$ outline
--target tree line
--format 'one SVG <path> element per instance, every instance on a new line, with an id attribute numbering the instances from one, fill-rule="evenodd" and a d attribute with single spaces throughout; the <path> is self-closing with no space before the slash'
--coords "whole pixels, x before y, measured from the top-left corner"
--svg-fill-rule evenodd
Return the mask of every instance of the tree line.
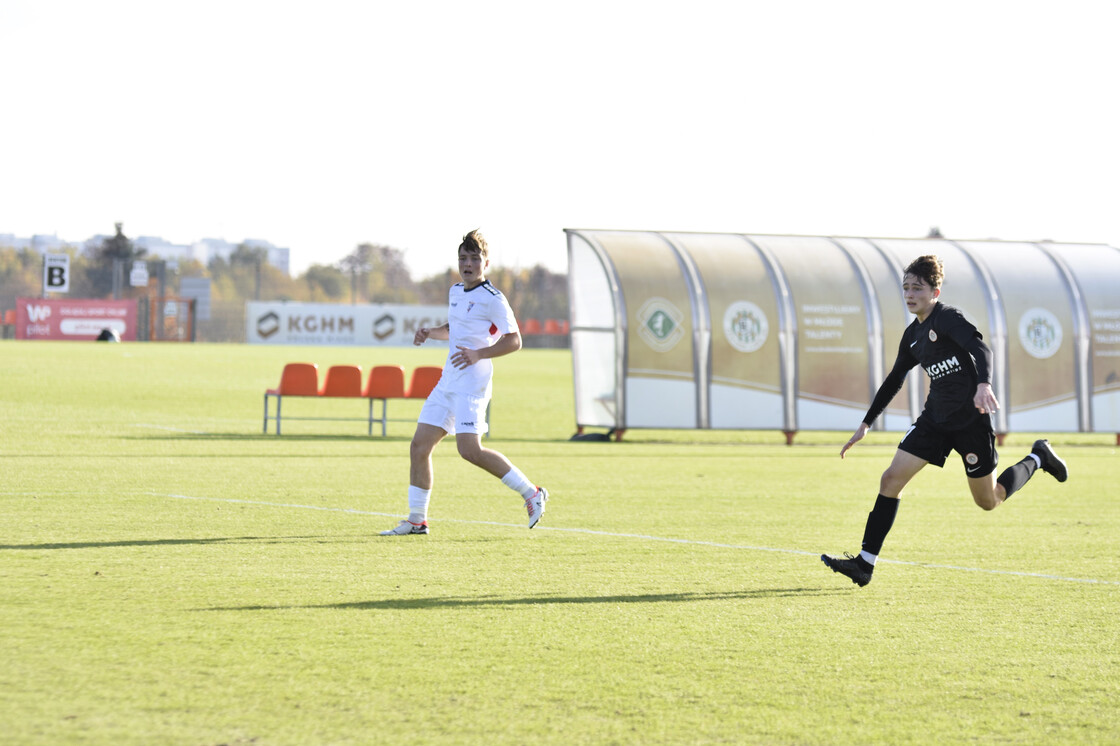
<path id="1" fill-rule="evenodd" d="M 373 243 L 362 243 L 340 261 L 332 264 L 314 264 L 295 278 L 266 262 L 267 251 L 242 243 L 226 258 L 217 257 L 205 264 L 193 259 L 166 262 L 136 246 L 118 223 L 116 235 L 79 246 L 67 246 L 57 252 L 70 255 L 70 290 L 66 297 L 99 299 L 152 297 L 159 294 L 161 280 L 168 296 L 176 295 L 180 277 L 208 277 L 211 281 L 211 307 L 215 309 L 243 309 L 247 300 L 276 300 L 327 303 L 384 303 L 445 305 L 449 287 L 460 280 L 454 267 L 419 280 L 413 278 L 400 249 Z M 526 270 L 491 266 L 487 277 L 505 293 L 518 319 L 568 319 L 567 275 L 556 274 L 541 265 Z M 39 297 L 42 292 L 43 257 L 36 250 L 0 246 L 0 310 L 14 308 L 18 297 Z M 147 261 L 151 270 L 147 287 L 131 287 L 127 269 L 137 260 Z M 229 332 L 216 333 L 210 341 L 236 341 Z"/>

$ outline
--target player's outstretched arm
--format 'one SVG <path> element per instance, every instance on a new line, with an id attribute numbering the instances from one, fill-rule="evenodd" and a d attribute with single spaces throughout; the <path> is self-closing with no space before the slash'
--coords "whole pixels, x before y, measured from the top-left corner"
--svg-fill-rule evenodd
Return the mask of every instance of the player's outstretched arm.
<path id="1" fill-rule="evenodd" d="M 867 423 L 861 423 L 849 440 L 843 446 L 840 453 L 840 457 L 843 459 L 847 451 L 855 445 L 858 441 L 862 440 L 870 428 Z"/>
<path id="2" fill-rule="evenodd" d="M 419 328 L 414 337 L 414 346 L 421 346 L 427 339 L 448 340 L 449 336 L 449 324 L 446 323 L 440 326 L 432 328 L 424 327 Z"/>

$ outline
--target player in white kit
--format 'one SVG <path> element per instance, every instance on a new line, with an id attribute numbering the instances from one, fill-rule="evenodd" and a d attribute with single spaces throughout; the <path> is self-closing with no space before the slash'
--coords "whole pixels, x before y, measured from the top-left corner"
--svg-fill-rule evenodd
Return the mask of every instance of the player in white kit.
<path id="1" fill-rule="evenodd" d="M 486 415 L 492 392 L 493 358 L 513 353 L 521 349 L 522 341 L 514 315 L 504 295 L 485 278 L 489 264 L 487 245 L 480 232 L 476 230 L 467 234 L 458 248 L 458 267 L 462 281 L 450 288 L 448 322 L 438 327 L 419 329 L 414 338 L 414 345 L 422 345 L 428 338 L 449 341 L 449 351 L 440 380 L 423 405 L 410 449 L 409 517 L 394 528 L 381 532 L 382 536 L 428 534 L 427 514 L 433 484 L 432 451 L 447 434 L 455 435 L 459 454 L 469 462 L 492 474 L 523 497 L 531 530 L 543 515 L 548 494 L 546 490 L 535 485 L 500 452 L 482 447 L 481 437 L 488 429 Z"/>

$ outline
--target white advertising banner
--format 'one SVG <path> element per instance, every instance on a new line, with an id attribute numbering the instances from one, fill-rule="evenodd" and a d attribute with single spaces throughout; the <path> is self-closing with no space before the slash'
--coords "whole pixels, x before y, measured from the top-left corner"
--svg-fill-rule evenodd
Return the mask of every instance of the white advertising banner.
<path id="1" fill-rule="evenodd" d="M 247 303 L 247 339 L 249 343 L 281 345 L 384 346 L 411 346 L 418 328 L 439 326 L 447 321 L 447 306 L 422 306 L 389 304 L 367 305 L 351 305 L 269 301 L 252 301 Z"/>

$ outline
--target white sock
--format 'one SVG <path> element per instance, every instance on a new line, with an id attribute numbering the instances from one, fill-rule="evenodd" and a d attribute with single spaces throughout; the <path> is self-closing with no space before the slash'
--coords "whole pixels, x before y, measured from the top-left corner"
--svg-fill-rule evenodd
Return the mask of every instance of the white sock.
<path id="1" fill-rule="evenodd" d="M 1028 456 L 1036 461 L 1038 468 L 1041 468 L 1041 461 L 1039 456 L 1033 453 L 1029 453 Z"/>
<path id="2" fill-rule="evenodd" d="M 871 554 L 869 552 L 861 550 L 859 557 L 864 560 L 871 565 L 875 566 L 877 559 L 877 555 Z"/>
<path id="3" fill-rule="evenodd" d="M 536 486 L 516 467 L 511 467 L 511 469 L 501 480 L 503 484 L 519 493 L 527 500 L 535 494 L 537 490 Z"/>
<path id="4" fill-rule="evenodd" d="M 428 506 L 430 501 L 431 489 L 423 489 L 410 485 L 408 489 L 409 511 L 409 521 L 415 524 L 419 524 L 425 522 L 427 518 Z"/>

